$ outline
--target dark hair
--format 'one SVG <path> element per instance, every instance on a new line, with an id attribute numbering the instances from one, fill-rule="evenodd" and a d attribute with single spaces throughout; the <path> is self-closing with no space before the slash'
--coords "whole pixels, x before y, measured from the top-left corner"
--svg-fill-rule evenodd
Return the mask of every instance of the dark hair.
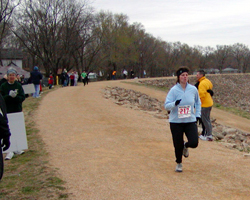
<path id="1" fill-rule="evenodd" d="M 206 75 L 204 74 L 206 74 L 204 70 L 199 70 L 196 72 L 198 72 L 204 76 Z"/>
<path id="2" fill-rule="evenodd" d="M 186 66 L 183 66 L 181 67 L 176 71 L 177 79 L 176 83 L 179 83 L 179 77 L 182 73 L 187 72 L 188 74 L 189 70 Z"/>

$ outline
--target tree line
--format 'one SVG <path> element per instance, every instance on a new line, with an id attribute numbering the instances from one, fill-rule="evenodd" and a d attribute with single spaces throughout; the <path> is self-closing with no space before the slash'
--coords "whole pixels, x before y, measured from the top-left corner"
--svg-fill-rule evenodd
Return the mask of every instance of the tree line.
<path id="1" fill-rule="evenodd" d="M 199 46 L 191 47 L 184 43 L 178 42 L 168 42 L 154 36 L 146 32 L 142 24 L 137 22 L 130 25 L 128 16 L 121 14 L 114 14 L 110 12 L 102 11 L 96 13 L 91 5 L 87 1 L 71 0 L 1 0 L 0 25 L 0 49 L 9 48 L 21 49 L 23 53 L 23 68 L 32 70 L 33 66 L 37 65 L 45 70 L 46 76 L 50 73 L 57 74 L 59 69 L 75 70 L 80 73 L 84 70 L 98 73 L 101 72 L 105 77 L 116 69 L 118 77 L 122 72 L 124 68 L 129 71 L 132 69 L 137 77 L 143 77 L 143 71 L 147 71 L 147 76 L 151 77 L 162 76 L 169 76 L 173 74 L 179 66 L 188 66 L 192 72 L 198 69 L 208 69 L 215 68 L 221 71 L 227 67 L 232 67 L 244 73 L 249 72 L 250 58 L 250 51 L 247 45 L 239 43 L 231 45 L 217 45 L 216 48 Z M 0 52 L 0 61 L 2 60 Z"/>

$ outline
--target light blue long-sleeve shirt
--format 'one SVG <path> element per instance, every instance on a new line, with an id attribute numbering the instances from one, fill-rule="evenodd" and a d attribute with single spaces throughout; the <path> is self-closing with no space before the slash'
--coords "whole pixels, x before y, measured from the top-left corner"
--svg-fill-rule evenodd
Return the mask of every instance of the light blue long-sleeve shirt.
<path id="1" fill-rule="evenodd" d="M 172 87 L 167 95 L 164 106 L 166 110 L 167 110 L 171 111 L 169 117 L 169 122 L 172 123 L 183 123 L 196 122 L 196 117 L 201 117 L 201 102 L 199 96 L 198 91 L 196 87 L 188 83 L 187 84 L 185 90 L 183 89 L 179 83 L 176 84 L 176 85 Z M 191 107 L 191 111 L 189 116 L 182 118 L 180 118 L 180 110 L 182 106 L 187 107 Z M 178 100 L 181 99 L 180 104 L 176 106 L 175 105 L 176 100 Z M 179 113 L 178 111 L 179 108 Z"/>

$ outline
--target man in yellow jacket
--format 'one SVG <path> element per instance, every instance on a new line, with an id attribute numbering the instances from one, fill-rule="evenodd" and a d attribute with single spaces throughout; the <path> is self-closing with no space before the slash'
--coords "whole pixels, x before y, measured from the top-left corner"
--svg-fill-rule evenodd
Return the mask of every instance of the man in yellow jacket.
<path id="1" fill-rule="evenodd" d="M 212 126 L 210 118 L 210 115 L 213 104 L 213 101 L 212 96 L 210 91 L 212 90 L 213 86 L 213 85 L 210 80 L 205 77 L 205 71 L 203 70 L 199 70 L 196 75 L 197 79 L 198 83 L 199 81 L 198 90 L 201 102 L 201 116 L 202 122 L 205 127 L 206 132 L 205 135 L 200 135 L 200 139 L 208 141 L 213 141 L 212 130 Z"/>

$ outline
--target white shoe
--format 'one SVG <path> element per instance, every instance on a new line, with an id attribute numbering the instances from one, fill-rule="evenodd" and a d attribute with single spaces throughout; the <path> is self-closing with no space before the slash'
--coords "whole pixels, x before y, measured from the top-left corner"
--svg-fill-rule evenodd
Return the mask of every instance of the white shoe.
<path id="1" fill-rule="evenodd" d="M 182 163 L 177 163 L 177 165 L 175 171 L 178 172 L 182 172 Z"/>
<path id="2" fill-rule="evenodd" d="M 205 140 L 206 142 L 207 138 L 208 137 L 201 135 L 198 137 L 202 140 Z"/>
<path id="3" fill-rule="evenodd" d="M 201 135 L 198 137 L 202 140 L 207 141 L 213 141 L 213 137 L 211 136 L 205 136 Z"/>
<path id="4" fill-rule="evenodd" d="M 9 160 L 13 158 L 12 157 L 14 156 L 14 153 L 12 152 L 10 152 L 6 155 L 5 160 Z"/>
<path id="5" fill-rule="evenodd" d="M 206 139 L 208 141 L 213 141 L 213 136 L 211 135 L 212 136 L 207 136 Z"/>
<path id="6" fill-rule="evenodd" d="M 25 152 L 21 150 L 22 151 L 14 151 L 14 154 L 21 155 L 25 153 Z"/>

